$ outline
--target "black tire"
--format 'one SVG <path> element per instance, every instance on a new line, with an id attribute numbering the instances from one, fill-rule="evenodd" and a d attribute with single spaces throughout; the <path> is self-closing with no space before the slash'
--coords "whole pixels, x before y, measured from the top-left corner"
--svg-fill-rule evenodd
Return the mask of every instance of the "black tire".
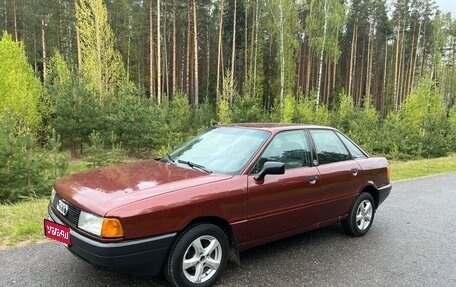
<path id="1" fill-rule="evenodd" d="M 358 237 L 364 235 L 368 232 L 372 225 L 374 219 L 375 211 L 375 203 L 372 197 L 369 193 L 363 192 L 359 196 L 355 202 L 351 210 L 347 219 L 341 222 L 344 230 L 347 234 Z"/>
<path id="2" fill-rule="evenodd" d="M 191 227 L 182 233 L 175 241 L 171 249 L 164 271 L 167 280 L 174 286 L 178 286 L 205 287 L 213 285 L 218 279 L 224 270 L 228 258 L 229 248 L 228 240 L 224 231 L 216 225 L 210 224 L 200 224 Z M 184 259 L 187 258 L 188 268 L 184 268 Z M 214 249 L 208 246 L 213 243 Z M 197 248 L 201 249 L 197 252 Z M 199 275 L 196 273 L 200 271 Z"/>

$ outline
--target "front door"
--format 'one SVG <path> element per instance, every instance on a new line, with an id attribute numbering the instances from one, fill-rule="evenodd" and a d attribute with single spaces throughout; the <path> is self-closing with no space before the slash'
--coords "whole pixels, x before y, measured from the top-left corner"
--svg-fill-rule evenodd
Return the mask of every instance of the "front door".
<path id="1" fill-rule="evenodd" d="M 311 166 L 311 152 L 303 130 L 279 132 L 272 140 L 259 159 L 256 165 L 256 172 L 260 170 L 266 161 L 276 161 L 285 163 L 286 169 L 283 175 L 268 175 L 261 181 L 255 181 L 254 174 L 248 175 L 248 240 L 264 239 L 278 237 L 283 233 L 291 232 L 313 224 L 317 222 L 316 206 L 320 199 L 320 182 L 317 168 Z"/>

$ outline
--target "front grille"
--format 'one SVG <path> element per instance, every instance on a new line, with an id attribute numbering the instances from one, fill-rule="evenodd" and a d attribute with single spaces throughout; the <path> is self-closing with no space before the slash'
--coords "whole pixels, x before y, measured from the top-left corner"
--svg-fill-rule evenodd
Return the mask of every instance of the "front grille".
<path id="1" fill-rule="evenodd" d="M 58 215 L 65 217 L 67 220 L 75 226 L 79 225 L 78 224 L 79 218 L 81 211 L 78 207 L 73 206 L 66 201 L 62 199 L 59 195 L 56 194 L 53 202 L 52 203 L 53 207 L 57 210 Z M 68 210 L 66 215 L 65 216 L 58 211 L 57 208 L 57 204 L 59 200 L 61 200 L 65 202 L 68 206 Z"/>

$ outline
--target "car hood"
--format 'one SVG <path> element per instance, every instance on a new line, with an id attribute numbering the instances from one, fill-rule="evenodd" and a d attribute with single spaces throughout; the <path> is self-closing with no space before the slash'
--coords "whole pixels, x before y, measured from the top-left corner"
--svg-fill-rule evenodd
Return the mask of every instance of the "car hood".
<path id="1" fill-rule="evenodd" d="M 152 160 L 149 160 L 132 163 L 124 164 L 103 168 L 99 168 L 61 178 L 54 184 L 54 188 L 59 196 L 71 204 L 81 209 L 101 215 L 105 215 L 108 211 L 126 204 L 147 198 L 174 191 L 231 178 L 230 175 L 209 174 L 191 169 L 184 168 Z"/>

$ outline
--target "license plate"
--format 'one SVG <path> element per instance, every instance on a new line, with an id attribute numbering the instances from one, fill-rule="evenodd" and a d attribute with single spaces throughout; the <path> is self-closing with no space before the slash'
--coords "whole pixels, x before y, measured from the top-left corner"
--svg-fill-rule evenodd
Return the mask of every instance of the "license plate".
<path id="1" fill-rule="evenodd" d="M 44 219 L 44 230 L 45 236 L 54 240 L 56 240 L 63 243 L 68 246 L 71 245 L 70 228 L 64 225 L 63 225 Z"/>

